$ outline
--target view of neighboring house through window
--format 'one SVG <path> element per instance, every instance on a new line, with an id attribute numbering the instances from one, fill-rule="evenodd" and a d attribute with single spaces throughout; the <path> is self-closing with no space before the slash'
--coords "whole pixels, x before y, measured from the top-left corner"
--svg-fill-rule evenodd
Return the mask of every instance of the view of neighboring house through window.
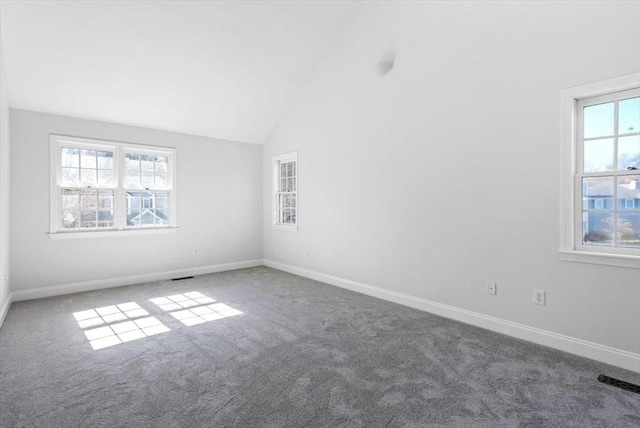
<path id="1" fill-rule="evenodd" d="M 66 232 L 120 230 L 146 228 L 175 227 L 174 185 L 175 171 L 173 164 L 175 149 L 143 146 L 80 138 L 51 135 L 52 182 L 51 189 L 51 233 Z"/>
<path id="2" fill-rule="evenodd" d="M 576 188 L 582 190 L 576 199 L 581 217 L 579 223 L 582 249 L 596 248 L 600 250 L 608 248 L 620 251 L 640 248 L 640 100 L 638 88 L 628 91 L 620 92 L 579 100 L 577 107 L 578 164 L 576 170 Z"/>
<path id="3" fill-rule="evenodd" d="M 295 230 L 297 223 L 297 212 L 298 208 L 297 199 L 297 152 L 274 157 L 274 173 L 275 195 L 274 201 L 275 213 L 275 219 L 274 223 L 282 228 Z"/>
<path id="4" fill-rule="evenodd" d="M 168 224 L 169 215 L 168 210 L 168 201 L 169 197 L 168 186 L 168 157 L 132 152 L 125 152 L 126 172 L 125 186 L 127 195 L 126 200 L 127 226 L 132 227 L 144 227 L 163 226 Z"/>

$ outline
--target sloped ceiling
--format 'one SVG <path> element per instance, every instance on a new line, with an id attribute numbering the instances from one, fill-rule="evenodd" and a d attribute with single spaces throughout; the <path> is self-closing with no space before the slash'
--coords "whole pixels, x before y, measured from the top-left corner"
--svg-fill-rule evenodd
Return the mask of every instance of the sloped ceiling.
<path id="1" fill-rule="evenodd" d="M 142 126 L 249 143 L 263 143 L 283 113 L 289 101 L 319 58 L 330 37 L 350 7 L 349 2 L 329 1 L 240 1 L 236 2 L 178 1 L 112 1 L 108 2 L 2 1 L 0 29 L 4 46 L 4 62 L 10 107 Z"/>

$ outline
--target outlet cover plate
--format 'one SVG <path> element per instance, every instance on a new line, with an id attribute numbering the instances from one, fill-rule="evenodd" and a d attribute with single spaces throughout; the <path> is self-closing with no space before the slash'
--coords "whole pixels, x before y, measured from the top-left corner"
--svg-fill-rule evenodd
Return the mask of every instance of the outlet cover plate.
<path id="1" fill-rule="evenodd" d="M 498 283 L 489 281 L 486 283 L 487 289 L 487 293 L 491 295 L 496 295 L 497 293 L 497 284 Z"/>
<path id="2" fill-rule="evenodd" d="M 541 305 L 544 306 L 545 304 L 545 290 L 533 289 L 533 303 L 537 305 Z"/>

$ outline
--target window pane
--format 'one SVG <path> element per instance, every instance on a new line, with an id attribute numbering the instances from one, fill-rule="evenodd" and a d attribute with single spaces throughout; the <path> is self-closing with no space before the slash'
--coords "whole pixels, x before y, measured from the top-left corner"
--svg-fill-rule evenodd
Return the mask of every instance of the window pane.
<path id="1" fill-rule="evenodd" d="M 619 101 L 619 122 L 618 133 L 621 134 L 640 131 L 640 97 L 638 97 Z"/>
<path id="2" fill-rule="evenodd" d="M 114 226 L 113 219 L 113 211 L 108 211 L 100 210 L 102 211 L 98 211 L 98 227 L 106 227 L 110 228 Z"/>
<path id="3" fill-rule="evenodd" d="M 285 178 L 286 176 L 286 163 L 281 163 L 280 166 L 280 176 L 281 178 Z"/>
<path id="4" fill-rule="evenodd" d="M 125 188 L 140 188 L 140 175 L 138 171 L 128 171 L 126 172 L 125 183 Z"/>
<path id="5" fill-rule="evenodd" d="M 296 174 L 296 162 L 293 162 L 291 163 L 292 167 L 292 175 L 295 176 Z"/>
<path id="6" fill-rule="evenodd" d="M 147 210 L 143 210 L 140 215 L 138 225 L 143 226 L 153 226 L 155 223 L 155 214 L 151 211 Z"/>
<path id="7" fill-rule="evenodd" d="M 81 190 L 80 193 L 80 205 L 83 210 L 91 209 L 95 211 L 97 207 L 97 190 Z"/>
<path id="8" fill-rule="evenodd" d="M 141 187 L 146 188 L 153 188 L 154 184 L 154 177 L 153 173 L 147 173 L 143 172 L 141 175 L 140 179 Z"/>
<path id="9" fill-rule="evenodd" d="M 97 227 L 97 212 L 94 210 L 82 210 L 80 216 L 80 228 L 93 228 Z"/>
<path id="10" fill-rule="evenodd" d="M 79 224 L 78 221 L 78 212 L 75 210 L 62 210 L 62 229 L 73 229 L 77 228 Z"/>
<path id="11" fill-rule="evenodd" d="M 613 177 L 594 177 L 592 178 L 584 178 L 582 187 L 583 191 L 583 209 L 603 209 L 605 204 L 605 200 L 613 198 Z"/>
<path id="12" fill-rule="evenodd" d="M 154 172 L 154 157 L 152 156 L 144 155 L 140 155 L 141 165 L 141 170 L 143 171 L 150 172 Z"/>
<path id="13" fill-rule="evenodd" d="M 140 155 L 131 153 L 126 153 L 125 156 L 125 160 L 126 170 L 129 171 L 139 171 L 140 169 L 139 156 Z"/>
<path id="14" fill-rule="evenodd" d="M 636 208 L 640 202 L 640 174 L 637 175 L 618 177 L 617 194 L 617 203 L 618 209 L 624 210 L 633 209 L 640 209 L 640 208 Z"/>
<path id="15" fill-rule="evenodd" d="M 584 212 L 583 215 L 583 243 L 591 245 L 602 245 L 613 246 L 613 231 L 612 227 L 613 223 L 613 213 L 604 211 Z"/>
<path id="16" fill-rule="evenodd" d="M 594 172 L 609 171 L 613 169 L 614 151 L 614 139 L 604 139 L 600 140 L 584 141 L 584 172 Z"/>
<path id="17" fill-rule="evenodd" d="M 90 186 L 95 187 L 97 184 L 97 170 L 93 169 L 81 169 L 80 172 L 80 185 L 83 186 Z"/>
<path id="18" fill-rule="evenodd" d="M 74 148 L 67 148 L 63 147 L 61 154 L 61 165 L 64 167 L 72 167 L 79 168 L 79 150 Z"/>
<path id="19" fill-rule="evenodd" d="M 99 209 L 104 210 L 113 210 L 113 191 L 100 191 L 98 197 L 98 205 Z"/>
<path id="20" fill-rule="evenodd" d="M 630 167 L 635 167 L 640 169 L 640 135 L 624 137 L 618 138 L 618 170 L 625 170 Z"/>
<path id="21" fill-rule="evenodd" d="M 141 207 L 141 201 L 142 197 L 141 193 L 137 192 L 127 192 L 127 211 L 134 210 L 139 210 Z"/>
<path id="22" fill-rule="evenodd" d="M 591 138 L 614 135 L 614 102 L 609 103 L 591 106 L 584 108 L 584 138 Z"/>
<path id="23" fill-rule="evenodd" d="M 156 212 L 156 225 L 167 225 L 169 221 L 169 217 L 168 210 L 166 209 L 158 209 Z"/>
<path id="24" fill-rule="evenodd" d="M 99 187 L 109 187 L 113 186 L 113 171 L 111 170 L 98 170 L 98 183 Z"/>
<path id="25" fill-rule="evenodd" d="M 92 150 L 81 150 L 81 154 L 80 158 L 81 164 L 80 166 L 83 168 L 91 168 L 95 169 L 97 168 L 96 157 L 96 151 Z"/>
<path id="26" fill-rule="evenodd" d="M 168 182 L 167 175 L 165 174 L 156 174 L 155 177 L 155 188 L 162 189 L 167 188 L 168 186 Z"/>
<path id="27" fill-rule="evenodd" d="M 138 210 L 130 210 L 132 211 L 128 211 L 127 220 L 127 226 L 139 226 L 140 224 L 140 211 Z"/>
<path id="28" fill-rule="evenodd" d="M 620 246 L 640 248 L 640 213 L 621 213 L 618 217 L 617 231 L 619 243 Z"/>
<path id="29" fill-rule="evenodd" d="M 97 153 L 98 167 L 100 169 L 108 169 L 112 170 L 113 168 L 113 152 L 107 151 L 98 151 Z"/>
<path id="30" fill-rule="evenodd" d="M 79 185 L 79 169 L 75 168 L 62 168 L 61 179 L 61 186 L 76 187 Z"/>
<path id="31" fill-rule="evenodd" d="M 285 208 L 295 208 L 296 205 L 295 200 L 295 195 L 291 194 L 286 194 L 288 195 L 282 195 L 283 200 L 282 201 L 282 207 Z"/>
<path id="32" fill-rule="evenodd" d="M 168 161 L 167 157 L 156 157 L 155 160 L 155 173 L 158 174 L 167 174 L 168 172 Z"/>
<path id="33" fill-rule="evenodd" d="M 158 192 L 157 191 L 155 200 L 156 202 L 156 208 L 159 209 L 167 209 L 169 205 L 168 202 L 168 192 Z"/>
<path id="34" fill-rule="evenodd" d="M 61 204 L 63 209 L 77 209 L 79 205 L 79 192 L 76 190 L 72 190 L 64 189 L 62 192 L 62 199 Z"/>

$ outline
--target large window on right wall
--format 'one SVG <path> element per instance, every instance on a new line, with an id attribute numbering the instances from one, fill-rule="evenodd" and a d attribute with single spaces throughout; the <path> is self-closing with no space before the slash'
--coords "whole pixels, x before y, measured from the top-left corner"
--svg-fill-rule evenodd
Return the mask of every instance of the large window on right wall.
<path id="1" fill-rule="evenodd" d="M 298 217 L 298 161 L 297 152 L 285 154 L 273 157 L 274 179 L 274 197 L 273 201 L 274 213 L 274 228 L 282 230 L 297 231 Z"/>
<path id="2" fill-rule="evenodd" d="M 563 224 L 564 234 L 562 253 L 569 260 L 640 268 L 640 91 L 637 74 L 574 89 L 565 94 L 566 111 L 571 104 L 571 111 L 563 113 L 570 115 L 565 134 L 565 154 L 563 162 L 565 169 Z"/>

